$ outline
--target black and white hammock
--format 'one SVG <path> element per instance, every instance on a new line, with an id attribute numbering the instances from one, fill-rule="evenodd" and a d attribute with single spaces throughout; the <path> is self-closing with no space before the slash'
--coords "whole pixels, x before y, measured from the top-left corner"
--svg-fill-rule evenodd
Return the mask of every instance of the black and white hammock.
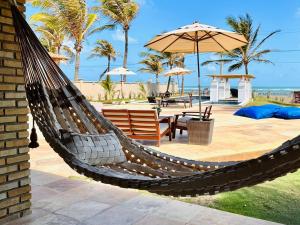
<path id="1" fill-rule="evenodd" d="M 286 142 L 274 150 L 255 159 L 238 162 L 204 162 L 185 159 L 165 154 L 144 146 L 127 137 L 109 121 L 99 114 L 67 77 L 51 58 L 19 11 L 16 6 L 12 6 L 14 24 L 20 47 L 24 69 L 27 96 L 32 115 L 48 143 L 70 167 L 79 173 L 98 181 L 126 188 L 134 188 L 164 195 L 181 196 L 193 196 L 207 194 L 214 194 L 253 185 L 276 178 L 297 170 L 300 166 L 300 136 Z"/>

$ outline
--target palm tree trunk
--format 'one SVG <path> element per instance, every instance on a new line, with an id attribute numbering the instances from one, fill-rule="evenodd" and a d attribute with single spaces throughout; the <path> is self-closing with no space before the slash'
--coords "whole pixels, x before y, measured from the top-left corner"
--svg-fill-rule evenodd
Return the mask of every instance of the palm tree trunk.
<path id="1" fill-rule="evenodd" d="M 108 56 L 108 59 L 107 72 L 111 71 L 110 70 L 110 68 L 111 58 L 112 57 Z"/>
<path id="2" fill-rule="evenodd" d="M 245 74 L 248 75 L 248 63 L 246 63 L 244 64 L 245 70 Z"/>
<path id="3" fill-rule="evenodd" d="M 156 96 L 158 96 L 159 92 L 159 77 L 158 76 L 160 75 L 156 74 L 156 89 L 155 87 L 156 91 L 155 89 L 156 93 Z"/>
<path id="4" fill-rule="evenodd" d="M 181 96 L 185 95 L 184 94 L 184 75 L 182 75 L 181 88 Z"/>
<path id="5" fill-rule="evenodd" d="M 128 28 L 124 28 L 125 36 L 125 47 L 124 51 L 123 66 L 125 68 L 127 68 L 127 64 L 128 50 Z M 124 82 L 126 82 L 126 75 L 123 76 Z"/>
<path id="6" fill-rule="evenodd" d="M 58 46 L 57 45 L 57 50 L 56 51 L 59 56 L 60 54 L 60 48 L 62 47 Z M 57 60 L 56 64 L 59 66 L 60 66 L 60 60 Z"/>
<path id="7" fill-rule="evenodd" d="M 79 79 L 79 75 L 80 59 L 80 51 L 76 50 L 75 63 L 75 68 L 74 81 L 78 81 Z"/>
<path id="8" fill-rule="evenodd" d="M 171 80 L 171 76 L 169 76 L 167 86 L 167 91 L 165 92 L 169 92 L 169 88 Z M 173 65 L 170 65 L 170 71 L 172 69 Z"/>

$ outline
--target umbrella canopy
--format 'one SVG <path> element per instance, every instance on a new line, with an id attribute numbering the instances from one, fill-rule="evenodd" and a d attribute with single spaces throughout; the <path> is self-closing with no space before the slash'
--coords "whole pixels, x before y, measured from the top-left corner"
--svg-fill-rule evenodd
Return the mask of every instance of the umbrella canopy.
<path id="1" fill-rule="evenodd" d="M 69 58 L 63 55 L 56 54 L 51 52 L 48 52 L 50 56 L 54 61 L 54 62 L 58 64 L 62 61 L 66 61 L 70 59 Z"/>
<path id="2" fill-rule="evenodd" d="M 243 35 L 234 32 L 228 31 L 211 26 L 195 22 L 193 24 L 184 26 L 178 29 L 158 35 L 156 37 L 146 44 L 146 47 L 162 52 L 187 53 L 197 53 L 197 42 L 198 46 L 199 52 L 220 52 L 229 51 L 237 48 L 247 44 L 247 41 Z"/>
<path id="3" fill-rule="evenodd" d="M 196 53 L 197 55 L 198 86 L 199 100 L 199 117 L 201 121 L 201 92 L 199 52 L 224 52 L 232 50 L 247 44 L 247 41 L 243 35 L 234 32 L 223 30 L 212 26 L 201 24 L 196 22 L 192 24 L 184 26 L 178 29 L 158 35 L 144 46 L 154 50 L 162 52 L 179 53 Z"/>
<path id="4" fill-rule="evenodd" d="M 191 74 L 192 72 L 193 71 L 184 68 L 178 67 L 176 67 L 168 71 L 163 75 L 167 76 L 182 75 Z"/>
<path id="5" fill-rule="evenodd" d="M 137 74 L 131 71 L 126 68 L 121 67 L 117 67 L 119 68 L 116 68 L 106 73 L 106 75 L 134 75 Z"/>

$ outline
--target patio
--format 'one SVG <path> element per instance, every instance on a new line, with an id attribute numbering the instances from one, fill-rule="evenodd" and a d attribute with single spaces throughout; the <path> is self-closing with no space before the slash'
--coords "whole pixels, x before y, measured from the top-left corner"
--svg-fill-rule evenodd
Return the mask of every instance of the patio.
<path id="1" fill-rule="evenodd" d="M 32 210 L 33 214 L 7 224 L 7 225 L 18 224 L 123 224 L 224 224 L 273 224 L 269 222 L 246 217 L 177 201 L 172 199 L 134 190 L 129 190 L 94 182 L 78 174 L 67 166 L 48 145 L 39 132 L 39 148 L 30 152 L 31 158 L 32 202 Z M 262 120 L 258 121 L 240 117 L 236 117 L 232 115 L 236 108 L 235 106 L 213 106 L 213 116 L 216 120 L 214 136 L 212 144 L 208 146 L 188 145 L 186 132 L 182 136 L 178 134 L 175 140 L 169 142 L 167 137 L 163 138 L 160 150 L 170 154 L 193 159 L 218 161 L 247 159 L 255 157 L 279 145 L 284 141 L 297 135 L 297 128 L 300 124 L 298 120 L 291 121 L 274 119 Z M 151 105 L 129 104 L 130 105 L 104 106 L 106 108 L 129 108 L 133 109 L 144 108 L 151 108 Z M 162 115 L 171 115 L 183 111 L 182 107 L 174 106 L 163 110 Z M 94 105 L 99 108 L 98 104 Z M 192 109 L 196 110 L 197 106 Z"/>
<path id="2" fill-rule="evenodd" d="M 144 225 L 149 224 L 153 225 L 158 224 L 170 224 L 174 225 L 185 224 L 193 225 L 200 224 L 243 224 L 248 225 L 255 224 L 259 225 L 276 224 L 270 222 L 242 216 L 207 208 L 201 206 L 190 204 L 140 191 L 124 189 L 91 181 L 79 175 L 68 167 L 60 157 L 50 148 L 46 142 L 40 140 L 41 145 L 39 149 L 31 151 L 32 212 L 32 214 L 5 224 L 6 225 L 42 225 L 47 224 L 56 225 L 111 225 L 142 224 Z"/>

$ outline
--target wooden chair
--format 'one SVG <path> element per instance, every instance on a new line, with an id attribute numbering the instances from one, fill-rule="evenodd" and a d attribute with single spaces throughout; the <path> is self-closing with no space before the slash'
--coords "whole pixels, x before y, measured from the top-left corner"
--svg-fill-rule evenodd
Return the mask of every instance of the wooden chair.
<path id="1" fill-rule="evenodd" d="M 182 112 L 182 114 L 179 114 L 175 115 L 175 120 L 173 126 L 173 134 L 172 138 L 174 139 L 176 135 L 176 129 L 179 129 L 181 135 L 183 132 L 183 130 L 187 130 L 187 123 L 192 117 L 196 117 L 199 116 L 199 112 L 193 111 L 185 111 L 187 112 Z M 203 120 L 208 120 L 210 117 L 212 113 L 211 114 L 212 105 L 206 107 L 204 113 L 202 113 L 202 116 Z"/>
<path id="2" fill-rule="evenodd" d="M 138 110 L 116 109 L 103 109 L 102 112 L 105 117 L 110 120 L 115 125 L 121 129 L 128 137 L 139 140 L 152 140 L 157 141 L 157 146 L 160 146 L 160 141 L 162 137 L 168 135 L 171 142 L 172 138 L 172 117 L 158 117 L 157 110 Z"/>

